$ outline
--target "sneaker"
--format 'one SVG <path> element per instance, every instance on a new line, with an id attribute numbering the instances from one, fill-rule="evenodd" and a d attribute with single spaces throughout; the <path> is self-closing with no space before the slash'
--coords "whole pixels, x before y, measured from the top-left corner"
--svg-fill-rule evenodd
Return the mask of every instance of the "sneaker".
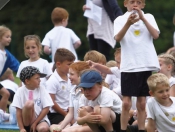
<path id="1" fill-rule="evenodd" d="M 9 119 L 9 123 L 12 124 L 17 124 L 16 113 L 16 108 L 10 105 L 9 110 L 10 115 Z"/>

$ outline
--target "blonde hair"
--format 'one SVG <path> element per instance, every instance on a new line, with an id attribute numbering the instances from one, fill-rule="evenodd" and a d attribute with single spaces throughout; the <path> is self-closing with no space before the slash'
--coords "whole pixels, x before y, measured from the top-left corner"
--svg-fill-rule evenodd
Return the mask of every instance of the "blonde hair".
<path id="1" fill-rule="evenodd" d="M 84 61 L 86 61 L 90 60 L 96 63 L 99 63 L 106 64 L 106 57 L 102 54 L 99 52 L 95 50 L 91 50 L 87 52 L 84 57 Z"/>
<path id="2" fill-rule="evenodd" d="M 115 67 L 117 64 L 117 62 L 113 60 L 111 60 L 107 62 L 106 65 L 108 67 Z"/>
<path id="3" fill-rule="evenodd" d="M 67 19 L 69 16 L 69 14 L 66 9 L 58 7 L 54 8 L 51 14 L 51 18 L 52 22 L 54 25 L 59 23 L 62 22 L 63 19 Z"/>
<path id="4" fill-rule="evenodd" d="M 13 74 L 13 71 L 9 68 L 7 68 L 7 69 L 1 77 L 0 76 L 0 81 L 1 81 L 5 80 L 9 78 L 9 75 Z"/>
<path id="5" fill-rule="evenodd" d="M 39 55 L 38 53 L 39 56 L 42 55 L 42 47 L 40 39 L 38 35 L 28 35 L 24 37 L 24 47 L 25 55 L 28 59 L 29 57 L 26 53 L 26 42 L 30 40 L 34 40 L 36 44 L 36 46 L 37 46 L 39 50 Z"/>
<path id="6" fill-rule="evenodd" d="M 162 54 L 158 56 L 158 58 L 162 58 L 164 63 L 167 65 L 172 65 L 172 73 L 171 71 L 172 76 L 175 75 L 175 58 L 170 54 L 164 53 L 166 54 Z"/>
<path id="7" fill-rule="evenodd" d="M 7 27 L 3 25 L 1 25 L 0 28 L 0 41 L 2 39 L 3 35 L 7 32 L 11 32 L 11 30 Z"/>
<path id="8" fill-rule="evenodd" d="M 145 3 L 146 0 L 140 0 L 144 3 Z M 128 2 L 128 0 L 123 0 L 126 2 Z"/>
<path id="9" fill-rule="evenodd" d="M 156 89 L 157 91 L 158 86 L 162 85 L 160 86 L 170 87 L 169 80 L 167 76 L 161 73 L 157 73 L 152 75 L 147 79 L 147 83 L 150 90 L 154 92 Z"/>

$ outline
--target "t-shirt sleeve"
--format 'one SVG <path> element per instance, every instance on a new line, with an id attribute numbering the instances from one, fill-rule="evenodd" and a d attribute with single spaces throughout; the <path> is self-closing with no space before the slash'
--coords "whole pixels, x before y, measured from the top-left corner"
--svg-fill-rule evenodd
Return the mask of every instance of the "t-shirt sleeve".
<path id="1" fill-rule="evenodd" d="M 12 104 L 13 107 L 16 107 L 22 109 L 23 105 L 22 107 L 22 99 L 19 97 L 21 97 L 20 94 L 20 90 L 17 90 L 17 91 L 14 96 Z"/>
<path id="2" fill-rule="evenodd" d="M 102 96 L 101 94 L 100 103 L 100 107 L 112 107 L 113 105 L 113 96 L 112 98 L 111 94 L 107 94 L 105 92 Z"/>
<path id="3" fill-rule="evenodd" d="M 44 69 L 43 73 L 47 74 L 47 77 L 51 75 L 52 73 L 52 71 L 49 63 L 46 59 L 44 65 Z"/>
<path id="4" fill-rule="evenodd" d="M 73 30 L 70 30 L 72 43 L 75 44 L 75 42 L 79 41 L 80 39 L 74 32 Z"/>
<path id="5" fill-rule="evenodd" d="M 42 42 L 42 45 L 46 46 L 51 47 L 51 42 L 50 38 L 48 34 L 46 34 Z"/>
<path id="6" fill-rule="evenodd" d="M 113 74 L 118 78 L 122 77 L 121 76 L 120 69 L 119 71 L 118 67 L 111 67 L 110 69 Z"/>
<path id="7" fill-rule="evenodd" d="M 154 112 L 153 108 L 154 110 L 153 106 L 154 104 L 152 99 L 149 99 L 147 102 L 146 107 L 147 119 L 150 118 L 154 120 L 155 118 L 154 114 L 155 116 Z"/>
<path id="8" fill-rule="evenodd" d="M 52 78 L 52 75 L 46 82 L 46 88 L 48 93 L 51 94 L 56 94 L 59 89 L 59 85 L 55 84 L 57 83 L 53 81 L 55 80 Z"/>

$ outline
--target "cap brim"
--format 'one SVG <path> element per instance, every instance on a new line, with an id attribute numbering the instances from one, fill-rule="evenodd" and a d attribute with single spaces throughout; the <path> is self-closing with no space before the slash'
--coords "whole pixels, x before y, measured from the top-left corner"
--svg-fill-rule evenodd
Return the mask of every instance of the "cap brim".
<path id="1" fill-rule="evenodd" d="M 38 73 L 40 76 L 40 78 L 43 78 L 47 76 L 47 74 L 42 73 Z"/>
<path id="2" fill-rule="evenodd" d="M 81 83 L 77 86 L 79 87 L 86 88 L 90 88 L 94 86 L 96 84 L 94 83 Z"/>

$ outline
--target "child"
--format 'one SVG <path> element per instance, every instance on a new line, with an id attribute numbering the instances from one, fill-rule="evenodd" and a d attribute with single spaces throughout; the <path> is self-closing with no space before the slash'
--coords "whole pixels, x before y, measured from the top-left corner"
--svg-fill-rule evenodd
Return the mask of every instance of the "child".
<path id="1" fill-rule="evenodd" d="M 0 80 L 2 85 L 9 91 L 10 95 L 9 99 L 8 99 L 11 103 L 13 100 L 14 95 L 18 88 L 18 85 L 13 81 L 15 81 L 14 78 L 13 71 L 12 70 L 8 68 L 2 76 L 1 76 Z"/>
<path id="2" fill-rule="evenodd" d="M 20 65 L 16 76 L 19 77 L 20 75 L 21 70 L 25 67 L 28 66 L 36 66 L 39 70 L 41 72 L 46 74 L 47 75 L 46 77 L 41 79 L 41 85 L 44 85 L 45 87 L 45 82 L 49 77 L 52 73 L 52 69 L 51 71 L 50 66 L 47 60 L 40 58 L 40 54 L 42 54 L 42 47 L 39 36 L 35 35 L 28 35 L 24 37 L 24 48 L 25 56 L 30 59 L 23 61 L 22 61 Z"/>
<path id="3" fill-rule="evenodd" d="M 147 113 L 148 124 L 147 125 L 147 132 L 155 132 L 156 128 L 158 132 L 174 132 L 175 124 L 175 97 L 170 97 L 170 87 L 168 77 L 161 73 L 157 73 L 150 76 L 147 81 L 150 90 L 149 92 L 152 97 L 149 99 L 148 100 L 146 109 Z"/>
<path id="4" fill-rule="evenodd" d="M 80 82 L 80 72 L 86 69 L 89 69 L 90 67 L 87 63 L 83 61 L 79 61 L 79 62 L 72 63 L 69 68 L 69 78 L 71 82 L 72 85 L 75 85 L 75 88 L 71 90 L 71 91 L 69 99 L 69 111 L 68 113 L 64 119 L 61 123 L 60 125 L 52 125 L 50 128 L 51 132 L 53 132 L 59 129 L 60 130 L 56 132 L 58 132 L 62 131 L 63 132 L 74 132 L 81 131 L 80 129 L 87 131 L 87 130 L 89 127 L 86 129 L 84 128 L 82 128 L 76 123 L 78 115 L 79 103 L 80 98 L 82 94 L 81 88 L 77 87 Z M 73 124 L 71 127 L 64 128 L 70 123 Z"/>
<path id="5" fill-rule="evenodd" d="M 54 62 L 54 57 L 55 53 L 58 48 L 65 48 L 69 50 L 74 54 L 76 58 L 75 60 L 77 61 L 78 59 L 75 49 L 77 49 L 81 44 L 81 42 L 77 35 L 70 29 L 66 27 L 68 23 L 69 14 L 68 13 L 64 8 L 56 7 L 52 12 L 51 17 L 53 25 L 54 23 L 54 28 L 48 32 L 42 42 L 42 45 L 44 45 L 44 52 L 47 54 L 51 54 L 52 58 L 52 62 Z"/>
<path id="6" fill-rule="evenodd" d="M 175 78 L 173 77 L 175 74 L 175 59 L 172 55 L 168 54 L 162 54 L 158 56 L 160 65 L 160 69 L 161 68 L 159 72 L 164 74 L 168 77 L 170 84 L 170 96 L 175 96 Z"/>
<path id="7" fill-rule="evenodd" d="M 8 68 L 12 69 L 15 72 L 17 72 L 19 65 L 19 61 L 4 47 L 9 46 L 9 45 L 11 41 L 11 36 L 12 32 L 11 31 L 8 27 L 4 26 L 0 26 L 0 53 L 1 57 L 0 62 L 1 66 L 0 67 L 0 77 L 2 76 L 7 69 Z M 6 117 L 4 116 L 7 106 L 8 100 L 10 95 L 8 91 L 9 90 L 6 90 L 1 84 L 0 87 L 0 94 L 2 97 L 0 102 L 0 122 L 5 120 L 2 118 L 1 117 Z"/>
<path id="8" fill-rule="evenodd" d="M 45 88 L 40 85 L 40 76 L 41 78 L 46 76 L 46 74 L 42 73 L 35 67 L 31 66 L 26 66 L 28 67 L 23 68 L 20 73 L 20 79 L 25 85 L 19 88 L 16 93 L 13 101 L 12 106 L 16 107 L 17 113 L 16 111 L 18 126 L 19 126 L 20 132 L 29 132 L 33 131 L 44 132 L 48 132 L 49 130 L 49 125 L 50 123 L 47 117 L 47 113 L 49 112 L 49 108 L 53 105 L 52 99 L 51 98 L 45 89 Z"/>
<path id="9" fill-rule="evenodd" d="M 75 58 L 74 54 L 70 51 L 67 49 L 63 48 L 59 48 L 56 52 L 54 58 L 54 67 L 56 67 L 56 68 L 54 72 L 50 77 L 46 83 L 47 89 L 54 103 L 54 106 L 51 108 L 49 113 L 48 116 L 51 123 L 52 124 L 57 124 L 61 122 L 67 114 L 68 110 L 69 102 L 69 97 L 70 91 L 73 86 L 72 86 L 70 81 L 68 77 L 69 66 L 74 62 Z"/>
<path id="10" fill-rule="evenodd" d="M 119 17 L 115 19 L 114 24 L 114 38 L 120 43 L 121 47 L 121 63 L 120 67 L 121 75 L 121 89 L 123 97 L 123 101 L 121 117 L 121 132 L 126 132 L 128 121 L 129 112 L 131 105 L 131 96 L 136 96 L 137 98 L 138 121 L 139 132 L 145 131 L 145 106 L 146 96 L 149 96 L 149 90 L 146 81 L 148 77 L 152 74 L 152 71 L 158 71 L 160 68 L 155 49 L 153 43 L 153 39 L 158 39 L 160 31 L 152 14 L 145 14 L 142 10 L 145 6 L 145 0 L 124 0 L 124 5 L 128 11 L 124 15 Z"/>
<path id="11" fill-rule="evenodd" d="M 79 116 L 80 114 L 80 118 L 78 118 L 78 124 L 82 125 L 85 123 L 95 132 L 106 132 L 120 131 L 120 117 L 122 101 L 121 100 L 116 94 L 107 88 L 103 87 L 102 84 L 102 78 L 99 72 L 98 72 L 94 70 L 87 70 L 82 73 L 80 82 L 79 87 L 82 87 L 84 91 L 84 96 L 89 100 L 91 100 L 91 105 L 94 109 L 94 111 L 93 113 L 89 113 L 81 117 L 83 110 L 80 109 Z"/>

